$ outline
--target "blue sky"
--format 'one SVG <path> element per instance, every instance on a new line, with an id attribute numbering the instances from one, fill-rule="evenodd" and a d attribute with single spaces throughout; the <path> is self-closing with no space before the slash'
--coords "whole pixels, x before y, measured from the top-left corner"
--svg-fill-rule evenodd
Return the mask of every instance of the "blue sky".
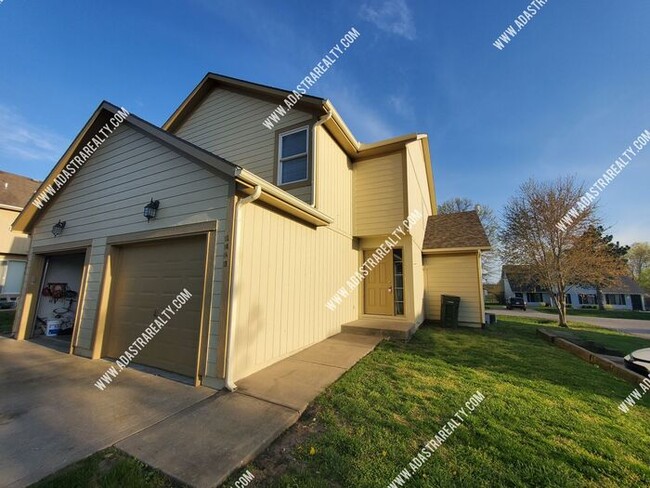
<path id="1" fill-rule="evenodd" d="M 292 89 L 345 32 L 354 26 L 362 35 L 309 92 L 330 99 L 359 139 L 366 142 L 410 132 L 428 133 L 439 201 L 456 196 L 468 197 L 499 210 L 521 182 L 532 176 L 545 180 L 572 173 L 592 184 L 650 123 L 650 4 L 645 0 L 550 0 L 502 51 L 491 44 L 529 4 L 526 0 L 415 1 L 411 0 L 333 1 L 329 2 L 192 0 L 171 2 L 114 0 L 110 2 L 4 0 L 0 5 L 0 169 L 40 178 L 45 176 L 101 101 L 108 100 L 160 126 L 208 71 Z M 602 215 L 617 239 L 625 243 L 650 239 L 650 213 L 647 205 L 650 145 L 605 189 L 600 202 Z"/>

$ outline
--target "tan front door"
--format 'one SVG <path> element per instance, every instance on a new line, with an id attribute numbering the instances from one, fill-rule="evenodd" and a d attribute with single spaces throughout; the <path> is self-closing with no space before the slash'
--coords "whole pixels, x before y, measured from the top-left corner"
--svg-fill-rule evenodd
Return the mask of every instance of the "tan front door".
<path id="1" fill-rule="evenodd" d="M 103 345 L 103 355 L 117 359 L 167 306 L 171 306 L 175 313 L 159 332 L 142 349 L 132 361 L 195 378 L 197 364 L 206 253 L 206 236 L 193 236 L 182 238 L 168 239 L 142 244 L 127 245 L 120 247 L 111 293 L 106 336 Z M 172 305 L 172 301 L 186 288 L 193 296 L 178 310 Z"/>
<path id="2" fill-rule="evenodd" d="M 364 312 L 367 314 L 384 315 L 394 315 L 393 288 L 393 258 L 391 253 L 383 258 L 364 280 Z M 372 251 L 364 251 L 364 262 L 372 255 Z"/>

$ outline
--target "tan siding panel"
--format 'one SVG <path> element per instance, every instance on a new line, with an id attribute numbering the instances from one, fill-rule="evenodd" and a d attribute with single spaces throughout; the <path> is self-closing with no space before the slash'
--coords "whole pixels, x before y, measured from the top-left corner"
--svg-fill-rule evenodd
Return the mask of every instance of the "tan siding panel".
<path id="1" fill-rule="evenodd" d="M 242 226 L 242 245 L 239 256 L 238 297 L 238 310 L 235 339 L 235 377 L 242 378 L 290 354 L 339 332 L 341 324 L 358 318 L 358 298 L 356 290 L 332 312 L 325 305 L 334 292 L 345 284 L 358 262 L 358 253 L 354 248 L 352 239 L 330 229 L 309 227 L 256 204 L 248 204 L 241 210 Z"/>
<path id="2" fill-rule="evenodd" d="M 425 308 L 426 318 L 432 320 L 440 320 L 441 294 L 461 296 L 459 315 L 459 321 L 478 325 L 484 321 L 481 315 L 481 298 L 479 294 L 479 282 L 480 278 L 477 265 L 476 254 L 472 254 L 424 256 L 425 292 Z"/>
<path id="3" fill-rule="evenodd" d="M 186 140 L 243 167 L 274 184 L 273 178 L 275 165 L 276 130 L 301 123 L 310 124 L 313 119 L 312 115 L 295 109 L 290 110 L 272 130 L 264 126 L 263 122 L 275 108 L 277 104 L 224 89 L 218 88 L 210 93 L 201 104 L 176 132 L 178 136 Z M 308 203 L 311 203 L 311 187 L 304 187 L 288 191 Z"/>
<path id="4" fill-rule="evenodd" d="M 354 163 L 353 179 L 354 185 L 354 236 L 369 236 L 391 234 L 406 216 L 404 205 L 404 180 L 402 160 L 402 152 Z"/>
<path id="5" fill-rule="evenodd" d="M 347 234 L 352 235 L 353 181 L 353 169 L 350 159 L 335 141 L 326 129 L 321 126 L 316 129 L 316 138 L 318 147 L 317 154 L 317 177 L 316 181 L 317 189 L 317 208 L 334 219 L 332 226 Z"/>

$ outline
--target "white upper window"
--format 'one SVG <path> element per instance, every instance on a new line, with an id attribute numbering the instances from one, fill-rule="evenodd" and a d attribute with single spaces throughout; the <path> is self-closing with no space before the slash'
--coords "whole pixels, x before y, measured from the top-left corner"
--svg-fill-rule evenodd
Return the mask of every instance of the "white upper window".
<path id="1" fill-rule="evenodd" d="M 283 185 L 300 182 L 307 181 L 309 177 L 308 172 L 308 136 L 309 128 L 305 126 L 279 134 L 278 159 L 278 184 Z"/>

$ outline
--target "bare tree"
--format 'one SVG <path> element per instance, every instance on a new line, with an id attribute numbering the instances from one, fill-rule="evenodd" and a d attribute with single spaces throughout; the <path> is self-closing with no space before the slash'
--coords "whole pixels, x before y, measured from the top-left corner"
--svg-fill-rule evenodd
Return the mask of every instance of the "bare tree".
<path id="1" fill-rule="evenodd" d="M 468 198 L 463 198 L 458 197 L 447 200 L 438 206 L 438 214 L 447 214 L 470 211 L 476 210 L 493 250 L 481 253 L 481 257 L 483 273 L 483 280 L 487 282 L 487 277 L 498 269 L 499 263 L 498 255 L 499 239 L 499 223 L 493 211 L 489 206 L 476 203 Z"/>
<path id="2" fill-rule="evenodd" d="M 646 242 L 636 242 L 632 244 L 626 256 L 632 275 L 636 280 L 639 280 L 643 271 L 650 268 L 650 244 Z"/>
<path id="3" fill-rule="evenodd" d="M 600 235 L 586 232 L 591 228 L 597 228 L 599 224 L 595 205 L 579 205 L 586 193 L 585 185 L 577 182 L 574 177 L 568 176 L 549 182 L 540 182 L 532 179 L 521 185 L 517 194 L 510 199 L 503 211 L 503 229 L 500 233 L 503 259 L 506 264 L 522 265 L 530 275 L 528 278 L 537 282 L 551 292 L 559 313 L 559 325 L 567 327 L 566 293 L 570 286 L 583 283 L 601 283 L 604 277 L 617 274 L 618 268 L 605 246 L 598 244 Z M 563 226 L 558 224 L 569 211 L 577 208 L 581 211 L 572 213 L 570 223 L 565 218 Z"/>

